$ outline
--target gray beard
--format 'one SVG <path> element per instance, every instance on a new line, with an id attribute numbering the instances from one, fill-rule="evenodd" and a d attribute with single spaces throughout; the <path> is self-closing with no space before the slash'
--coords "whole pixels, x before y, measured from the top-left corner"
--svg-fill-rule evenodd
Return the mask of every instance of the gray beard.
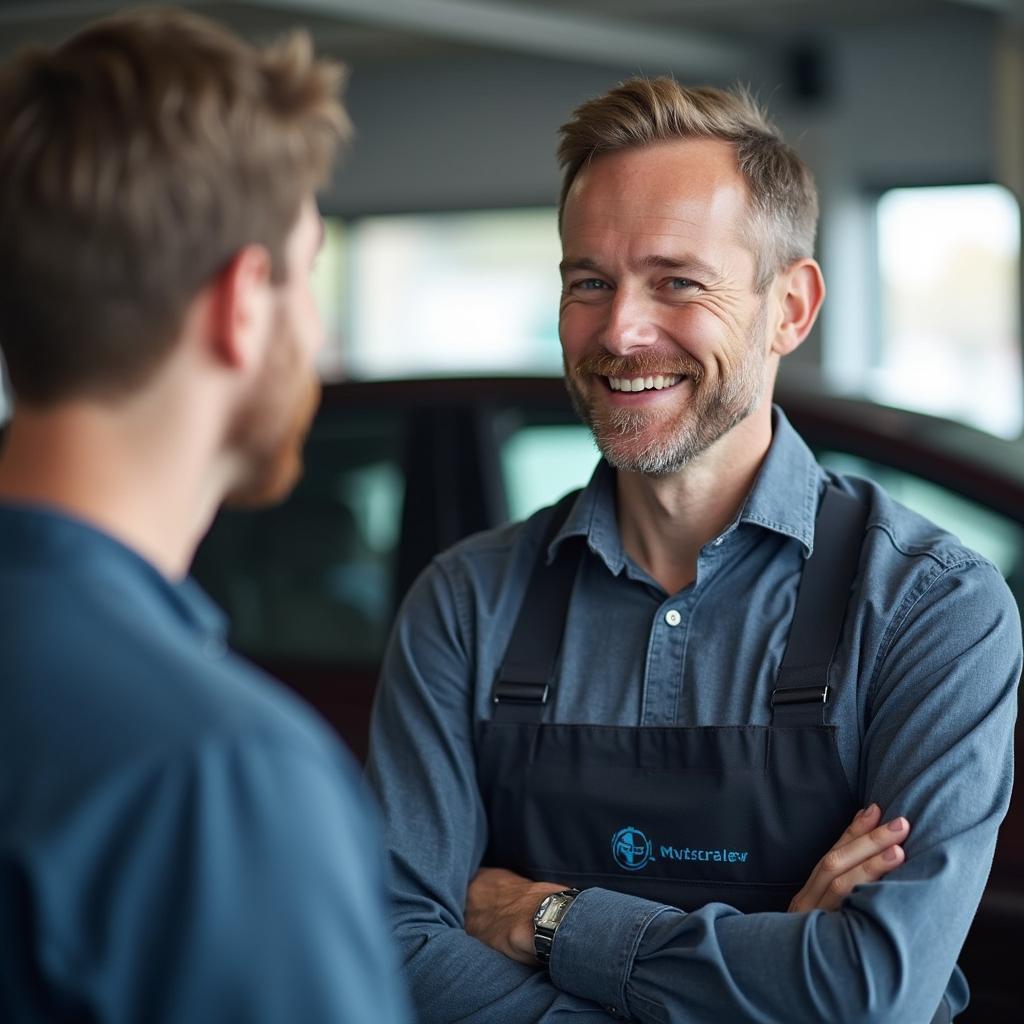
<path id="1" fill-rule="evenodd" d="M 641 440 L 646 429 L 660 417 L 642 410 L 617 409 L 601 414 L 596 412 L 566 366 L 566 384 L 575 412 L 589 428 L 603 457 L 616 470 L 660 477 L 675 473 L 696 459 L 760 406 L 767 382 L 767 359 L 761 354 L 767 317 L 767 303 L 762 303 L 748 333 L 748 351 L 736 374 L 712 387 L 703 375 L 690 382 L 693 389 L 690 404 L 673 420 L 665 417 L 662 429 L 666 436 L 645 444 Z"/>

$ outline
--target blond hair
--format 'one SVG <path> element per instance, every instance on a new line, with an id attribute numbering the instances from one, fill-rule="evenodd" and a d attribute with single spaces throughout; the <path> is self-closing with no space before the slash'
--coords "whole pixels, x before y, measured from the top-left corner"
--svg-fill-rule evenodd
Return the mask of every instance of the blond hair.
<path id="1" fill-rule="evenodd" d="M 0 339 L 16 400 L 44 404 L 83 394 L 118 394 L 144 381 L 176 341 L 188 303 L 245 245 L 258 243 L 268 248 L 275 282 L 285 278 L 284 246 L 305 197 L 326 182 L 338 144 L 349 135 L 349 123 L 338 96 L 344 72 L 337 64 L 314 60 L 309 37 L 300 32 L 265 50 L 251 46 L 208 19 L 174 10 L 145 10 L 94 23 L 55 50 L 25 50 L 0 71 L 0 279 L 5 285 L 0 307 Z"/>
<path id="2" fill-rule="evenodd" d="M 746 89 L 724 90 L 708 86 L 688 88 L 667 77 L 648 78 L 636 77 L 578 107 L 559 131 L 558 159 L 563 175 L 559 206 L 559 223 L 572 182 L 587 163 L 599 154 L 642 147 L 664 141 L 704 138 L 722 140 L 733 144 L 739 169 L 748 184 L 751 212 L 750 241 L 757 260 L 757 289 L 765 288 L 775 274 L 794 261 L 813 255 L 818 213 L 817 193 L 810 171 Z"/>

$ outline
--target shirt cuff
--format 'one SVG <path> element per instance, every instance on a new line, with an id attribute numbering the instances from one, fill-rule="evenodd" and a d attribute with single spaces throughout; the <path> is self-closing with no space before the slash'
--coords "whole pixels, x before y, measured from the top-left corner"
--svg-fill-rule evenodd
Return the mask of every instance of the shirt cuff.
<path id="1" fill-rule="evenodd" d="M 635 955 L 645 930 L 654 918 L 673 908 L 635 896 L 598 888 L 582 890 L 557 927 L 548 968 L 552 983 L 562 991 L 597 1002 L 612 1012 L 629 1017 L 626 1001 L 626 985 L 632 971 Z"/>

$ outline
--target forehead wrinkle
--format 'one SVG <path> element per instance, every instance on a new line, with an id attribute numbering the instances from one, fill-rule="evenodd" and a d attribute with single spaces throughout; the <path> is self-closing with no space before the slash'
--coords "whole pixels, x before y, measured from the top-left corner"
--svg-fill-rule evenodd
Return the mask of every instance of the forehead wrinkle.
<path id="1" fill-rule="evenodd" d="M 673 237 L 671 229 L 674 225 L 682 228 L 684 232 L 689 231 L 705 232 L 707 228 L 706 219 L 689 219 L 681 217 L 671 217 L 651 214 L 638 218 L 638 220 L 648 220 L 657 222 L 661 230 L 651 231 L 652 236 Z M 726 241 L 746 249 L 750 249 L 749 240 L 750 217 L 749 212 L 725 233 Z"/>
<path id="2" fill-rule="evenodd" d="M 663 248 L 669 252 L 674 248 L 693 245 L 694 234 L 704 233 L 707 227 L 706 220 L 667 216 L 650 213 L 637 215 L 633 218 L 635 227 L 650 238 L 649 248 Z M 759 247 L 756 243 L 757 232 L 748 213 L 725 233 L 724 240 L 757 258 Z M 606 220 L 590 221 L 583 233 L 584 237 L 592 240 L 608 233 L 617 236 L 630 235 L 630 227 L 624 227 L 619 218 L 610 217 Z M 674 259 L 680 264 L 688 263 L 718 272 L 710 262 L 692 253 L 688 253 L 683 257 L 666 256 L 666 259 Z M 567 259 L 560 264 L 560 269 L 598 269 L 598 261 L 590 258 L 586 264 L 580 259 Z M 697 238 L 698 247 L 711 244 L 710 240 Z M 646 221 L 651 222 L 650 227 L 645 229 L 642 224 Z M 678 233 L 672 231 L 673 225 L 681 229 Z M 663 240 L 661 245 L 655 244 L 654 240 Z M 563 244 L 566 234 L 563 229 Z"/>
<path id="3" fill-rule="evenodd" d="M 618 220 L 624 217 L 637 221 L 652 220 L 698 227 L 704 226 L 709 216 L 718 219 L 723 209 L 733 205 L 738 191 L 744 219 L 752 213 L 751 197 L 745 183 L 739 190 L 723 187 L 706 197 L 675 193 L 640 196 L 635 195 L 589 196 L 588 201 L 594 208 L 594 212 L 611 221 Z M 698 215 L 689 217 L 686 207 L 701 207 Z"/>
<path id="4" fill-rule="evenodd" d="M 713 143 L 727 159 L 709 167 L 706 161 L 692 159 L 708 148 L 703 140 L 686 140 L 603 155 L 582 171 L 573 182 L 562 211 L 560 231 L 565 253 L 598 256 L 616 266 L 625 261 L 623 253 L 698 254 L 707 263 L 716 263 L 720 280 L 747 273 L 745 265 L 749 259 L 755 283 L 761 278 L 766 238 L 747 182 L 739 170 L 731 143 Z"/>
<path id="5" fill-rule="evenodd" d="M 695 255 L 687 253 L 679 255 L 648 254 L 630 262 L 639 269 L 660 269 L 684 271 L 694 271 L 702 275 L 720 276 L 720 270 L 711 263 Z"/>

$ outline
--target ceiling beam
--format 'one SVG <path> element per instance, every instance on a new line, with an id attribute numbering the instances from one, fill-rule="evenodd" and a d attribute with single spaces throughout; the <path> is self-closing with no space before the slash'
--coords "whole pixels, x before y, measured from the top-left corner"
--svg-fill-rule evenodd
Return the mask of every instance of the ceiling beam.
<path id="1" fill-rule="evenodd" d="M 77 3 L 70 0 L 39 0 L 39 2 L 4 3 L 0 8 L 0 24 L 34 23 L 63 18 L 89 18 L 112 13 L 119 4 L 102 0 L 85 0 Z"/>
<path id="2" fill-rule="evenodd" d="M 733 77 L 742 71 L 748 55 L 743 48 L 708 34 L 667 31 L 585 13 L 573 14 L 505 1 L 475 3 L 464 0 L 244 0 L 245 5 L 299 15 L 334 18 L 344 22 L 398 30 L 450 40 L 548 57 L 634 69 L 639 72 L 680 71 L 689 76 Z"/>

